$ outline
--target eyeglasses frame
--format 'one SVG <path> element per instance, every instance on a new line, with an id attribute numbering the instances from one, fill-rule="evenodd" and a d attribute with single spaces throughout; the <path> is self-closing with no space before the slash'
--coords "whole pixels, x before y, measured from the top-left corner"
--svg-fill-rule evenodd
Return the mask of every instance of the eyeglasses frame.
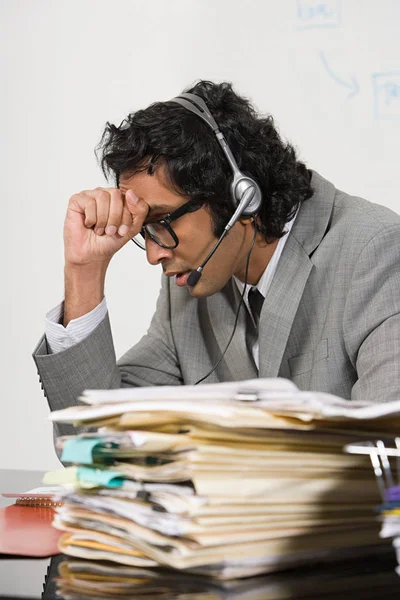
<path id="1" fill-rule="evenodd" d="M 168 249 L 175 249 L 179 244 L 179 239 L 175 232 L 171 226 L 171 223 L 186 214 L 195 212 L 203 206 L 205 202 L 197 198 L 192 198 L 172 212 L 161 218 L 150 222 L 148 225 L 159 224 L 165 228 L 174 240 L 175 244 L 174 246 L 166 245 L 156 239 L 152 233 L 147 229 L 147 225 L 143 226 L 139 234 L 146 240 L 146 235 L 159 246 Z M 143 250 L 147 249 L 143 246 L 134 238 L 130 238 L 137 246 Z"/>

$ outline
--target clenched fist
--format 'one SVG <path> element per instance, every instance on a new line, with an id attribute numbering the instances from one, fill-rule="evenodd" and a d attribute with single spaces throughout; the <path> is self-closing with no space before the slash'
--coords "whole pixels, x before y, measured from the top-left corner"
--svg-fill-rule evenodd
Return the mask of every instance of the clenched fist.
<path id="1" fill-rule="evenodd" d="M 139 233 L 150 207 L 142 200 L 137 197 L 133 191 L 129 189 L 124 195 L 118 188 L 98 188 L 92 190 L 86 190 L 74 195 L 70 198 L 64 225 L 64 235 L 65 257 L 66 264 L 80 266 L 89 266 L 98 263 L 108 264 L 114 254 L 120 249 L 133 237 Z"/>

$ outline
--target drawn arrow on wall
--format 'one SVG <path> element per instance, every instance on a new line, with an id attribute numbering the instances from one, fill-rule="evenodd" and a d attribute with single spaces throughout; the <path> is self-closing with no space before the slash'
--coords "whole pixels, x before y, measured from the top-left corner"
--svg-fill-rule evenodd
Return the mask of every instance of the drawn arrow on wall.
<path id="1" fill-rule="evenodd" d="M 351 98 L 358 94 L 360 90 L 358 81 L 356 77 L 352 76 L 350 80 L 346 81 L 340 78 L 334 73 L 330 67 L 324 54 L 321 50 L 319 53 L 322 62 L 327 72 L 332 79 L 337 83 L 350 90 L 350 92 L 347 97 L 347 99 Z"/>

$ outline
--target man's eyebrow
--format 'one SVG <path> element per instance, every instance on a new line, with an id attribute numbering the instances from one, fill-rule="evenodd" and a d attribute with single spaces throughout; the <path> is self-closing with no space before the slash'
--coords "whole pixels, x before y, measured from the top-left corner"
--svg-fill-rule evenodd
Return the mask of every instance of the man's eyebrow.
<path id="1" fill-rule="evenodd" d="M 163 212 L 167 213 L 172 212 L 170 211 L 175 209 L 169 205 L 165 205 L 161 204 L 159 205 L 149 205 L 149 214 L 155 212 Z"/>

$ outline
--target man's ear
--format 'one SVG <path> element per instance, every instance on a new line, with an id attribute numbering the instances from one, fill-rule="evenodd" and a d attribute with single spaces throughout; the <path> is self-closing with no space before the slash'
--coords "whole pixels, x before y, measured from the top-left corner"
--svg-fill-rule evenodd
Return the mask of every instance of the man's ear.
<path id="1" fill-rule="evenodd" d="M 241 223 L 246 226 L 254 222 L 254 217 L 250 216 L 251 217 L 242 217 L 239 219 L 240 223 Z"/>

